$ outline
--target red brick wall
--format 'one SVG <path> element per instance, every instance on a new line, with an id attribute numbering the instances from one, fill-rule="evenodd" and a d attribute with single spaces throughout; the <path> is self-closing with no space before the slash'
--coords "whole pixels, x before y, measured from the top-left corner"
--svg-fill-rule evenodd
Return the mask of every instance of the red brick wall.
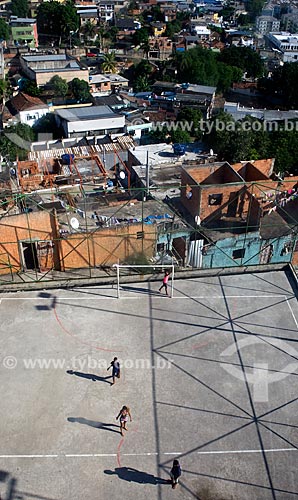
<path id="1" fill-rule="evenodd" d="M 298 266 L 298 251 L 294 252 L 293 253 L 292 259 L 292 263 L 294 266 Z"/>
<path id="2" fill-rule="evenodd" d="M 60 243 L 61 269 L 64 270 L 89 267 L 89 260 L 91 266 L 102 265 L 112 265 L 120 261 L 120 263 L 126 261 L 128 257 L 142 253 L 150 258 L 155 254 L 156 232 L 156 226 L 150 225 L 144 225 L 144 239 L 137 239 L 137 232 L 142 232 L 142 224 L 137 224 L 123 227 L 106 228 L 94 233 L 87 240 L 86 235 L 70 235 L 62 239 Z"/>
<path id="3" fill-rule="evenodd" d="M 221 211 L 222 216 L 223 215 L 235 216 L 240 214 L 238 214 L 240 200 L 240 196 L 239 198 L 235 210 L 236 213 L 230 213 L 232 201 L 238 196 L 242 186 L 229 184 L 229 186 L 210 186 L 202 188 L 201 202 L 200 213 L 201 221 L 208 217 L 212 214 L 220 209 L 220 206 L 216 205 L 209 205 L 209 196 L 215 194 L 222 194 L 222 199 L 221 206 L 230 203 L 223 207 Z M 243 201 L 243 205 L 242 209 L 244 215 L 248 209 L 249 201 L 249 197 L 244 193 Z"/>
<path id="4" fill-rule="evenodd" d="M 194 181 L 191 176 L 186 171 L 182 170 L 181 177 L 181 196 L 180 198 L 181 202 L 185 207 L 194 217 L 199 214 L 200 206 L 201 189 Z M 192 194 L 191 198 L 187 198 L 186 194 L 191 188 Z"/>
<path id="5" fill-rule="evenodd" d="M 52 240 L 55 236 L 55 221 L 54 216 L 47 212 L 32 212 L 34 213 L 21 214 L 13 216 L 3 217 L 0 221 L 0 274 L 7 274 L 10 272 L 7 266 L 9 263 L 13 266 L 12 273 L 21 270 L 20 246 L 18 242 L 20 240 L 30 240 L 37 241 Z"/>

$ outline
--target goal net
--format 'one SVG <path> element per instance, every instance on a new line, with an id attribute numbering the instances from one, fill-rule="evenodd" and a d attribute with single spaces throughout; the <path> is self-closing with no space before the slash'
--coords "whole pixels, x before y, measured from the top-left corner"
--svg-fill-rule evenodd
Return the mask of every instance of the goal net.
<path id="1" fill-rule="evenodd" d="M 129 282 L 131 282 L 131 277 L 135 277 L 136 281 L 138 281 L 138 278 L 142 277 L 142 281 L 148 281 L 146 282 L 156 281 L 160 281 L 161 285 L 166 271 L 170 272 L 169 273 L 169 279 L 168 284 L 170 291 L 170 297 L 173 298 L 174 288 L 174 264 L 154 265 L 126 265 L 114 264 L 113 267 L 116 268 L 117 274 L 117 298 L 121 298 L 121 284 L 124 286 L 126 280 L 129 275 L 130 279 Z"/>

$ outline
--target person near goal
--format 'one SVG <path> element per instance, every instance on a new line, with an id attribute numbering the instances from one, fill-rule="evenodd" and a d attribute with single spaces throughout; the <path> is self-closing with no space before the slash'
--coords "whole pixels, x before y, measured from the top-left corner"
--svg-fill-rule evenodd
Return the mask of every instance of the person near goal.
<path id="1" fill-rule="evenodd" d="M 159 287 L 159 291 L 160 293 L 162 289 L 165 288 L 166 295 L 168 296 L 168 282 L 170 274 L 170 272 L 169 271 L 165 271 L 165 272 L 162 284 L 160 288 Z"/>

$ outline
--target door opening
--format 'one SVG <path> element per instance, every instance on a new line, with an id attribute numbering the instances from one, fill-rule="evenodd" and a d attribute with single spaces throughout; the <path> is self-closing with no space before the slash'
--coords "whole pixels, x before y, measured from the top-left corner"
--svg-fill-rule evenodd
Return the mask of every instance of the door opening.
<path id="1" fill-rule="evenodd" d="M 38 269 L 38 261 L 37 257 L 36 244 L 33 242 L 21 242 L 22 247 L 23 261 L 23 265 L 25 270 L 34 270 Z"/>

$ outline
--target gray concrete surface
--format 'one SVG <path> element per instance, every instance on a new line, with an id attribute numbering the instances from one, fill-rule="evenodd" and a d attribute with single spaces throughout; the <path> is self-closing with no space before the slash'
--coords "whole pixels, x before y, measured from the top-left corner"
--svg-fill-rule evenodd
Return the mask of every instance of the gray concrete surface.
<path id="1" fill-rule="evenodd" d="M 114 498 L 167 500 L 171 498 L 211 500 L 288 500 L 298 497 L 297 462 L 297 415 L 298 411 L 297 382 L 298 354 L 297 350 L 298 312 L 297 298 L 286 273 L 277 272 L 176 280 L 173 300 L 157 293 L 158 283 L 131 283 L 122 286 L 121 299 L 117 299 L 115 287 L 107 286 L 0 294 L 1 329 L 0 383 L 2 397 L 0 436 L 0 500 L 89 500 Z M 133 418 L 123 439 L 120 434 L 115 417 L 123 404 L 130 406 Z M 122 368 L 121 379 L 111 387 L 106 367 L 115 354 L 121 359 Z M 174 491 L 167 482 L 173 458 L 179 458 L 183 471 L 179 487 Z"/>

